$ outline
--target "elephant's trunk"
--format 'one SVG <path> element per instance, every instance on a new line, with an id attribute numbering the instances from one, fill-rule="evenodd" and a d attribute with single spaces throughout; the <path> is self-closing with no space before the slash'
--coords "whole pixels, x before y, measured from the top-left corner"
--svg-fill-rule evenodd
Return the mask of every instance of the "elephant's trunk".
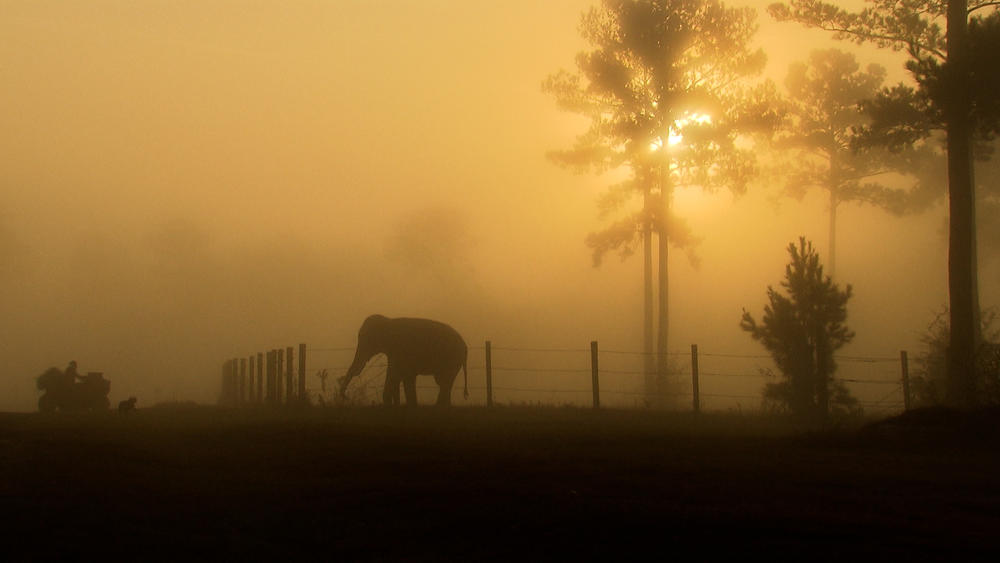
<path id="1" fill-rule="evenodd" d="M 356 352 L 354 359 L 345 376 L 339 380 L 340 386 L 340 396 L 345 397 L 348 384 L 353 378 L 359 375 L 367 362 L 373 354 L 365 354 L 359 346 Z"/>

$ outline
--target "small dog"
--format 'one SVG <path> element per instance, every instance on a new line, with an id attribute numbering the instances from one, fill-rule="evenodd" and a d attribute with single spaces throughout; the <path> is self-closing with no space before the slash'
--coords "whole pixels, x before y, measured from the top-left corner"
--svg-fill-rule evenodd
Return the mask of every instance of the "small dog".
<path id="1" fill-rule="evenodd" d="M 121 401 L 119 404 L 118 409 L 119 414 L 125 414 L 135 409 L 135 405 L 138 400 L 134 397 L 130 397 L 129 399 Z"/>

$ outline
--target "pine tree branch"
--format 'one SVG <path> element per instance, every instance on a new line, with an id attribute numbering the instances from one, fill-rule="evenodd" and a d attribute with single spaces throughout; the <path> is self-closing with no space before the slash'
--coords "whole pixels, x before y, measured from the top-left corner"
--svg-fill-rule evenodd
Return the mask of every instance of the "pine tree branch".
<path id="1" fill-rule="evenodd" d="M 850 176 L 845 176 L 841 179 L 845 182 L 855 181 L 897 171 L 890 168 L 882 169 Z"/>
<path id="2" fill-rule="evenodd" d="M 906 49 L 911 56 L 918 59 L 921 52 L 930 53 L 944 61 L 947 57 L 946 52 L 935 47 L 936 37 L 933 33 L 936 28 L 923 20 L 918 21 L 923 25 L 923 32 L 931 31 L 932 35 L 922 37 L 927 43 L 918 40 L 923 33 L 907 33 L 907 29 L 900 29 L 896 27 L 903 22 L 893 18 L 881 19 L 881 12 L 891 8 L 883 7 L 866 9 L 858 13 L 848 12 L 837 5 L 817 0 L 791 0 L 788 5 L 780 3 L 771 4 L 768 8 L 769 14 L 779 22 L 792 21 L 811 27 L 834 33 L 839 39 L 848 36 L 857 43 L 871 42 L 880 47 L 889 47 L 895 50 Z M 933 15 L 932 21 L 940 15 L 935 14 L 928 9 L 928 14 Z M 910 31 L 916 31 L 922 29 L 920 25 Z"/>
<path id="3" fill-rule="evenodd" d="M 975 12 L 981 9 L 988 7 L 1000 7 L 1000 1 L 987 1 L 969 8 L 967 10 L 967 14 L 970 15 Z"/>
<path id="4" fill-rule="evenodd" d="M 901 44 L 900 50 L 904 44 L 908 53 L 914 58 L 918 58 L 921 51 L 925 51 L 931 53 L 942 60 L 947 59 L 947 54 L 939 50 L 912 40 L 900 37 L 856 30 L 840 27 L 819 24 L 814 27 L 822 30 L 841 34 L 852 35 L 860 41 L 868 41 L 875 42 L 882 41 L 893 43 Z"/>

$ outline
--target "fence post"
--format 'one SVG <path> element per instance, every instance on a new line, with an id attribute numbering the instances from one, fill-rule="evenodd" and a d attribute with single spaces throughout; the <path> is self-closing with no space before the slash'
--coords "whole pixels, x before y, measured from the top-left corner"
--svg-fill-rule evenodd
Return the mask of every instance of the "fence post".
<path id="1" fill-rule="evenodd" d="M 306 388 L 306 343 L 300 343 L 299 346 L 298 369 L 299 380 L 298 381 L 298 399 L 303 405 L 307 405 Z"/>
<path id="2" fill-rule="evenodd" d="M 264 354 L 259 352 L 257 355 L 257 387 L 256 402 L 259 403 L 263 402 L 264 398 Z"/>
<path id="3" fill-rule="evenodd" d="M 266 398 L 268 405 L 273 405 L 275 402 L 275 389 L 276 385 L 275 378 L 275 373 L 276 359 L 274 350 L 269 350 L 267 353 L 267 393 Z"/>
<path id="4" fill-rule="evenodd" d="M 256 386 L 255 377 L 255 358 L 252 353 L 248 358 L 248 403 L 253 404 L 255 401 L 255 390 Z"/>
<path id="5" fill-rule="evenodd" d="M 486 384 L 486 407 L 493 407 L 492 373 L 491 343 L 488 339 L 485 343 L 485 362 Z"/>
<path id="6" fill-rule="evenodd" d="M 282 387 L 284 372 L 284 351 L 281 347 L 275 350 L 276 358 L 276 389 L 277 403 L 282 404 L 286 398 L 283 396 Z"/>
<path id="7" fill-rule="evenodd" d="M 294 403 L 294 392 L 295 388 L 294 375 L 294 368 L 293 347 L 290 346 L 285 348 L 286 366 L 286 404 L 290 405 Z"/>
<path id="8" fill-rule="evenodd" d="M 904 406 L 904 411 L 908 411 L 910 408 L 910 390 L 909 385 L 908 362 L 908 356 L 907 351 L 903 350 L 900 354 L 902 377 L 902 382 Z"/>
<path id="9" fill-rule="evenodd" d="M 599 390 L 599 374 L 598 359 L 599 355 L 598 350 L 598 342 L 593 340 L 590 344 L 591 352 L 592 378 L 593 408 L 597 409 L 600 407 Z"/>
<path id="10" fill-rule="evenodd" d="M 219 399 L 219 405 L 227 405 L 229 401 L 229 387 L 231 367 L 231 360 L 225 360 L 222 366 L 222 370 L 221 387 Z"/>
<path id="11" fill-rule="evenodd" d="M 264 377 L 260 378 L 263 383 L 263 392 L 260 398 L 262 403 L 266 404 L 270 400 L 271 394 L 271 367 L 270 369 L 271 356 L 270 351 L 262 352 L 264 361 L 260 363 L 264 371 Z"/>
<path id="12" fill-rule="evenodd" d="M 237 403 L 242 406 L 246 401 L 246 390 L 247 362 L 246 358 L 240 358 L 239 390 Z"/>
<path id="13" fill-rule="evenodd" d="M 227 359 L 225 366 L 224 399 L 226 406 L 232 406 L 234 402 L 235 392 L 234 390 L 236 378 L 235 379 L 236 368 L 233 364 L 232 359 Z"/>
<path id="14" fill-rule="evenodd" d="M 238 361 L 232 358 L 229 362 L 229 401 L 230 406 L 234 406 L 237 404 L 238 390 Z"/>
<path id="15" fill-rule="evenodd" d="M 694 413 L 700 413 L 699 373 L 698 358 L 698 348 L 697 344 L 691 344 L 692 385 L 693 395 L 693 409 Z"/>

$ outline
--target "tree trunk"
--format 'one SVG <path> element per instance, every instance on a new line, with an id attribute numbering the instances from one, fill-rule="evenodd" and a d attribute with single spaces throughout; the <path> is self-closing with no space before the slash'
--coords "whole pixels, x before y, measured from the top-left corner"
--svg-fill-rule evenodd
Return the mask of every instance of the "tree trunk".
<path id="1" fill-rule="evenodd" d="M 672 188 L 670 184 L 669 157 L 665 157 L 661 174 L 661 192 L 659 232 L 658 237 L 658 257 L 659 263 L 658 273 L 659 293 L 657 355 L 657 384 L 661 394 L 665 392 L 668 368 L 669 314 L 669 283 L 668 270 L 669 248 L 669 225 L 672 194 Z M 663 150 L 666 155 L 668 146 L 665 142 Z"/>
<path id="2" fill-rule="evenodd" d="M 668 264 L 669 252 L 668 248 L 669 238 L 666 232 L 665 225 L 661 225 L 661 230 L 658 237 L 659 266 L 658 271 L 659 293 L 657 351 L 657 384 L 662 393 L 665 387 L 668 369 L 669 303 Z M 668 208 L 669 204 L 664 206 Z"/>
<path id="3" fill-rule="evenodd" d="M 828 275 L 831 279 L 835 279 L 836 265 L 836 234 L 837 210 L 839 203 L 839 196 L 840 174 L 835 150 L 830 156 L 829 183 L 829 240 Z"/>
<path id="4" fill-rule="evenodd" d="M 947 18 L 948 64 L 952 89 L 945 110 L 947 134 L 949 205 L 949 262 L 948 260 L 951 337 L 948 353 L 947 401 L 959 407 L 971 407 L 976 403 L 975 380 L 975 353 L 979 330 L 979 323 L 975 226 L 975 209 L 971 141 L 970 97 L 966 85 L 968 81 L 967 6 L 965 1 L 949 0 Z"/>
<path id="5" fill-rule="evenodd" d="M 815 329 L 815 342 L 814 347 L 815 361 L 814 365 L 816 377 L 816 386 L 815 390 L 818 410 L 817 414 L 818 422 L 823 426 L 827 425 L 829 413 L 829 401 L 831 376 L 828 361 L 829 355 L 828 348 L 829 344 L 824 325 Z"/>
<path id="6" fill-rule="evenodd" d="M 829 229 L 829 242 L 828 275 L 832 280 L 835 276 L 836 264 L 836 231 L 837 211 L 838 203 L 836 189 L 831 189 L 830 194 Z"/>
<path id="7" fill-rule="evenodd" d="M 643 291 L 644 300 L 643 307 L 643 360 L 644 388 L 647 400 L 651 406 L 658 403 L 656 387 L 656 381 L 654 355 L 653 314 L 652 244 L 652 206 L 651 195 L 647 187 L 644 196 L 643 250 L 644 254 L 643 280 L 644 284 Z"/>

